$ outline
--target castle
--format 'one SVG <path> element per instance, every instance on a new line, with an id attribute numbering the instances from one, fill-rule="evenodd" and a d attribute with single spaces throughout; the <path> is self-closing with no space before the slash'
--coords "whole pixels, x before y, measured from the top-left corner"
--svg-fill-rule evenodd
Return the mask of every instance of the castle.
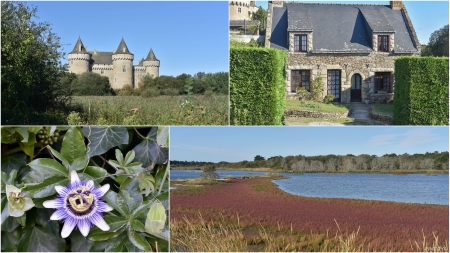
<path id="1" fill-rule="evenodd" d="M 240 1 L 230 1 L 229 11 L 230 13 L 230 20 L 251 20 L 251 16 L 253 12 L 257 12 L 258 8 L 255 3 L 255 1 L 242 0 Z"/>
<path id="2" fill-rule="evenodd" d="M 120 89 L 127 84 L 137 87 L 138 81 L 145 75 L 151 75 L 154 77 L 159 77 L 159 71 L 160 61 L 156 58 L 152 48 L 145 59 L 143 58 L 139 61 L 138 65 L 133 65 L 134 56 L 129 50 L 123 38 L 122 39 L 117 49 L 112 52 L 100 52 L 95 49 L 93 51 L 88 51 L 88 47 L 84 46 L 80 38 L 79 37 L 74 48 L 68 55 L 68 60 L 69 72 L 79 74 L 86 72 L 93 72 L 108 77 L 112 88 L 115 89 Z"/>

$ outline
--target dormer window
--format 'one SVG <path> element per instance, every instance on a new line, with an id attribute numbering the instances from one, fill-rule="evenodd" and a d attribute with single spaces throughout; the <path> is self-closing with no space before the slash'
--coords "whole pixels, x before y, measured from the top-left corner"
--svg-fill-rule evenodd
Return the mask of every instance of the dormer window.
<path id="1" fill-rule="evenodd" d="M 307 35 L 301 34 L 303 35 L 295 35 L 294 38 L 294 51 L 297 52 L 307 52 Z"/>
<path id="2" fill-rule="evenodd" d="M 378 35 L 378 51 L 381 52 L 389 52 L 389 35 Z"/>
<path id="3" fill-rule="evenodd" d="M 126 48 L 124 46 L 123 48 L 123 52 L 126 52 Z"/>

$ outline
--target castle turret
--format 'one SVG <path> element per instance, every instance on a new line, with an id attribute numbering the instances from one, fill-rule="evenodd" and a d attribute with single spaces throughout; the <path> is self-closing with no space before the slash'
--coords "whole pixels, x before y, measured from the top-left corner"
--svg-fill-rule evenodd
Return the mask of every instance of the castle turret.
<path id="1" fill-rule="evenodd" d="M 150 51 L 146 59 L 144 60 L 143 65 L 146 69 L 146 73 L 153 76 L 154 77 L 159 77 L 159 73 L 160 61 L 156 58 L 152 49 L 150 49 Z"/>
<path id="2" fill-rule="evenodd" d="M 114 73 L 114 77 L 113 81 L 111 85 L 113 89 L 121 89 L 124 85 L 128 84 L 133 85 L 133 65 L 134 55 L 129 51 L 127 46 L 123 38 L 122 39 L 117 49 L 113 54 L 112 57 Z"/>
<path id="3" fill-rule="evenodd" d="M 88 53 L 81 40 L 79 36 L 78 40 L 75 45 L 74 49 L 68 54 L 69 66 L 69 72 L 79 74 L 90 71 L 89 70 L 89 63 L 91 59 L 91 55 Z"/>

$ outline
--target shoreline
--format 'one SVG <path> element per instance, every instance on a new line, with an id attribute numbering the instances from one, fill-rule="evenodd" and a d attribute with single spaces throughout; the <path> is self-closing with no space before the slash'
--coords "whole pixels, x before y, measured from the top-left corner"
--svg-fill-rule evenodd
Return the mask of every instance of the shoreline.
<path id="1" fill-rule="evenodd" d="M 325 171 L 303 171 L 297 172 L 291 171 L 277 170 L 273 170 L 269 168 L 256 168 L 252 169 L 246 168 L 247 169 L 223 168 L 217 168 L 217 170 L 231 170 L 236 171 L 255 172 L 288 173 L 296 174 L 313 173 L 352 173 L 375 174 L 424 174 L 428 175 L 441 174 L 449 174 L 449 171 L 441 170 L 379 170 L 375 171 L 369 170 L 351 170 L 329 171 L 331 170 Z M 201 171 L 201 169 L 196 167 L 194 168 L 175 168 L 171 167 L 170 170 L 175 170 L 179 171 L 190 170 Z"/>

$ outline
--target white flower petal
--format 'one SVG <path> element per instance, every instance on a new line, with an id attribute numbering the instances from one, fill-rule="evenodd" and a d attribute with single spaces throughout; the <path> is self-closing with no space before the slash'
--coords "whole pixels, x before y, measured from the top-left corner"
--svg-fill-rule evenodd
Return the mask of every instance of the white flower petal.
<path id="1" fill-rule="evenodd" d="M 79 179 L 78 175 L 75 170 L 72 170 L 71 173 L 71 177 L 70 175 L 71 179 L 71 183 L 73 184 L 74 183 L 81 183 L 80 179 Z"/>
<path id="2" fill-rule="evenodd" d="M 12 192 L 17 193 L 22 191 L 13 185 L 10 185 L 6 184 L 5 187 L 6 194 L 8 202 L 9 200 L 10 202 L 9 196 L 10 198 L 10 193 Z"/>
<path id="3" fill-rule="evenodd" d="M 63 210 L 58 210 L 52 214 L 50 218 L 50 220 L 60 220 L 66 217 L 67 217 L 67 213 Z"/>
<path id="4" fill-rule="evenodd" d="M 93 189 L 94 185 L 94 184 L 93 180 L 91 180 L 87 182 L 86 185 L 88 188 Z"/>
<path id="5" fill-rule="evenodd" d="M 91 217 L 90 221 L 93 223 L 102 230 L 105 231 L 109 231 L 110 227 L 109 226 L 99 214 L 96 214 Z"/>
<path id="6" fill-rule="evenodd" d="M 10 216 L 15 217 L 21 217 L 24 213 L 24 211 L 19 209 L 12 208 L 9 204 L 8 202 L 8 211 Z"/>
<path id="7" fill-rule="evenodd" d="M 62 238 L 65 238 L 69 236 L 75 227 L 76 225 L 76 220 L 72 218 L 67 218 L 64 223 L 63 230 L 62 228 L 61 234 Z"/>
<path id="8" fill-rule="evenodd" d="M 30 209 L 35 206 L 35 205 L 31 199 L 32 198 L 29 198 L 25 197 L 25 204 L 23 209 L 21 210 L 26 211 Z"/>
<path id="9" fill-rule="evenodd" d="M 58 194 L 63 195 L 61 194 L 66 194 L 67 190 L 67 188 L 62 186 L 55 186 L 55 190 L 56 190 Z"/>
<path id="10" fill-rule="evenodd" d="M 109 184 L 106 184 L 101 187 L 97 189 L 97 193 L 99 198 L 100 198 L 105 195 L 108 190 L 109 190 L 110 186 Z"/>
<path id="11" fill-rule="evenodd" d="M 111 211 L 114 209 L 112 207 L 107 204 L 105 204 L 106 208 L 104 209 L 106 213 L 107 212 Z"/>
<path id="12" fill-rule="evenodd" d="M 63 206 L 64 205 L 59 202 L 61 201 L 53 200 L 48 200 L 43 202 L 43 206 L 47 208 L 55 208 L 55 209 Z"/>
<path id="13" fill-rule="evenodd" d="M 78 223 L 78 227 L 82 235 L 85 237 L 87 236 L 90 230 L 90 222 L 86 220 L 79 220 Z"/>

